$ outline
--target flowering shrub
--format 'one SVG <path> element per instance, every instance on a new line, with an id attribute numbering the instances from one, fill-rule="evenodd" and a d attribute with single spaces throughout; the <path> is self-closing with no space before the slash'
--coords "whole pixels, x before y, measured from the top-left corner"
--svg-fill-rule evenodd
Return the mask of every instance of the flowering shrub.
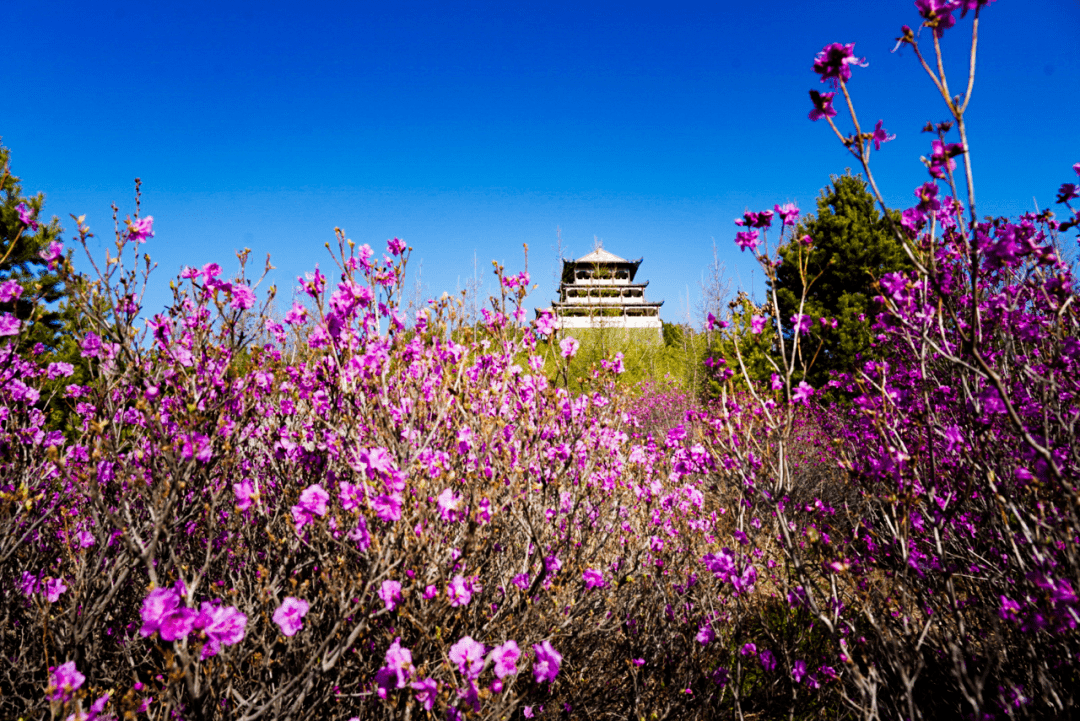
<path id="1" fill-rule="evenodd" d="M 14 326 L 0 347 L 0 583 L 6 601 L 0 665 L 0 709 L 9 717 L 292 718 L 718 717 L 731 715 L 988 716 L 1060 714 L 1076 703 L 1077 633 L 1077 317 L 1073 279 L 1055 246 L 1062 227 L 1049 215 L 977 221 L 969 165 L 967 209 L 956 201 L 954 157 L 968 158 L 961 105 L 944 93 L 962 139 L 953 145 L 942 125 L 927 168 L 953 195 L 940 201 L 932 180 L 895 230 L 917 270 L 882 278 L 877 336 L 886 358 L 831 380 L 853 399 L 849 405 L 820 407 L 821 390 L 799 380 L 807 313 L 781 319 L 775 302 L 746 316 L 754 338 L 769 330 L 779 349 L 769 384 L 750 378 L 732 330 L 736 364 L 715 365 L 720 397 L 704 406 L 663 385 L 628 394 L 615 383 L 624 365 L 615 357 L 592 369 L 580 395 L 557 386 L 544 368 L 566 369 L 578 343 L 553 337 L 549 317 L 524 324 L 528 275 L 497 272 L 501 287 L 477 326 L 465 329 L 459 301 L 445 297 L 407 318 L 398 300 L 411 249 L 395 238 L 381 257 L 338 234 L 328 275 L 316 266 L 281 323 L 267 311 L 275 291 L 248 277 L 246 250 L 232 278 L 214 263 L 181 272 L 170 307 L 152 316 L 140 306 L 150 264 L 137 255 L 154 233 L 149 215 L 117 226 L 115 253 L 93 278 L 76 275 L 60 247 L 47 252 L 78 304 L 89 381 L 58 386 L 73 410 L 68 427 L 52 428 L 39 407 L 71 366 L 38 363 Z M 826 119 L 870 175 L 866 159 L 889 139 L 882 129 L 842 136 L 832 104 L 861 65 L 851 45 L 831 44 L 813 65 L 835 93 L 812 93 L 817 118 Z M 775 213 L 764 211 L 741 218 L 737 241 L 773 272 L 767 234 Z M 936 48 L 961 5 L 919 3 Z M 795 207 L 777 206 L 782 228 L 794 228 Z M 85 248 L 92 233 L 81 221 L 76 241 Z M 968 1 L 976 23 L 985 2 Z"/>

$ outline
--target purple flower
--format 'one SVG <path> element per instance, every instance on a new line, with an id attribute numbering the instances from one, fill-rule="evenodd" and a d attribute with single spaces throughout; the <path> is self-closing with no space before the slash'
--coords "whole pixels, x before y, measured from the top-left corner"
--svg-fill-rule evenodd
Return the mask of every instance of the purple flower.
<path id="1" fill-rule="evenodd" d="M 828 81 L 835 87 L 838 82 L 847 82 L 851 76 L 850 65 L 856 65 L 860 67 L 865 67 L 869 64 L 863 59 L 854 57 L 853 52 L 854 42 L 846 45 L 838 43 L 831 43 L 816 55 L 812 70 L 820 75 L 822 83 Z"/>
<path id="2" fill-rule="evenodd" d="M 194 623 L 194 629 L 202 631 L 207 637 L 200 657 L 204 660 L 220 653 L 221 647 L 237 644 L 244 639 L 247 617 L 234 606 L 223 607 L 204 602 L 200 613 Z"/>
<path id="3" fill-rule="evenodd" d="M 162 641 L 172 641 L 186 637 L 193 627 L 196 615 L 194 611 L 180 605 L 180 591 L 175 588 L 157 588 L 151 591 L 143 603 L 141 610 L 143 625 L 140 629 L 140 634 L 146 638 L 159 631 Z"/>
<path id="4" fill-rule="evenodd" d="M 18 299 L 23 291 L 22 285 L 12 279 L 0 284 L 0 303 L 6 303 Z"/>
<path id="5" fill-rule="evenodd" d="M 815 389 L 804 381 L 800 381 L 798 385 L 794 390 L 792 396 L 792 400 L 797 403 L 804 403 L 814 394 Z"/>
<path id="6" fill-rule="evenodd" d="M 292 516 L 298 532 L 306 525 L 312 521 L 313 516 L 325 516 L 327 512 L 327 503 L 330 495 L 318 484 L 313 484 L 300 493 L 298 504 L 291 507 Z"/>
<path id="7" fill-rule="evenodd" d="M 494 661 L 494 672 L 498 679 L 503 679 L 509 676 L 518 674 L 518 670 L 515 664 L 520 655 L 520 649 L 514 640 L 509 640 L 501 645 L 494 648 L 489 656 Z"/>
<path id="8" fill-rule="evenodd" d="M 956 21 L 952 14 L 955 10 L 960 8 L 960 3 L 954 0 L 915 0 L 915 5 L 926 22 L 924 24 L 934 29 L 935 37 L 940 38 L 944 31 L 954 26 Z"/>
<path id="9" fill-rule="evenodd" d="M 12 314 L 6 313 L 0 316 L 0 336 L 13 336 L 18 334 L 21 327 L 21 321 Z"/>
<path id="10" fill-rule="evenodd" d="M 45 581 L 44 590 L 46 598 L 49 603 L 56 603 L 67 588 L 62 579 L 58 578 L 50 578 Z"/>
<path id="11" fill-rule="evenodd" d="M 803 678 L 807 675 L 807 669 L 806 662 L 802 660 L 796 660 L 792 669 L 791 674 L 796 683 L 801 683 Z"/>
<path id="12" fill-rule="evenodd" d="M 764 669 L 769 672 L 773 671 L 776 667 L 776 661 L 771 651 L 766 649 L 761 651 L 758 655 L 759 660 Z"/>
<path id="13" fill-rule="evenodd" d="M 938 186 L 933 182 L 927 182 L 915 190 L 915 194 L 919 201 L 918 210 L 923 213 L 927 213 L 940 210 L 941 205 L 936 196 L 939 191 Z"/>
<path id="14" fill-rule="evenodd" d="M 451 581 L 447 588 L 447 594 L 450 600 L 450 605 L 454 607 L 467 606 L 471 600 L 474 589 L 470 579 L 466 579 L 458 573 Z"/>
<path id="15" fill-rule="evenodd" d="M 749 642 L 744 644 L 740 650 L 740 654 L 745 657 L 746 656 L 752 656 L 757 653 L 757 649 L 755 643 Z"/>
<path id="16" fill-rule="evenodd" d="M 794 330 L 803 336 L 809 332 L 812 322 L 810 316 L 803 314 L 795 314 L 790 319 Z"/>
<path id="17" fill-rule="evenodd" d="M 512 579 L 512 583 L 516 586 L 523 591 L 527 590 L 529 586 L 529 579 L 527 574 L 522 573 L 515 575 Z"/>
<path id="18" fill-rule="evenodd" d="M 233 284 L 231 289 L 232 291 L 231 307 L 238 310 L 244 310 L 249 309 L 255 304 L 255 295 L 253 290 L 249 287 L 245 285 Z"/>
<path id="19" fill-rule="evenodd" d="M 147 216 L 144 218 L 136 219 L 135 221 L 127 220 L 129 240 L 140 243 L 144 243 L 147 238 L 155 236 L 152 229 L 153 221 L 153 216 Z"/>
<path id="20" fill-rule="evenodd" d="M 37 211 L 28 207 L 23 201 L 16 206 L 20 221 L 34 230 L 38 230 L 39 225 L 35 218 Z"/>
<path id="21" fill-rule="evenodd" d="M 437 498 L 437 504 L 440 516 L 444 521 L 453 523 L 459 519 L 464 501 L 463 497 L 455 495 L 451 488 L 445 488 Z"/>
<path id="22" fill-rule="evenodd" d="M 782 206 L 778 205 L 774 205 L 774 209 L 781 219 L 784 226 L 790 226 L 795 225 L 800 213 L 799 208 L 793 203 L 788 202 Z"/>
<path id="23" fill-rule="evenodd" d="M 394 493 L 389 495 L 384 494 L 378 496 L 373 499 L 372 504 L 377 516 L 382 520 L 388 522 L 393 522 L 399 520 L 401 516 L 402 499 L 399 493 Z"/>
<path id="24" fill-rule="evenodd" d="M 387 246 L 390 252 L 395 256 L 400 255 L 404 252 L 407 246 L 405 242 L 397 238 L 388 241 Z"/>
<path id="25" fill-rule="evenodd" d="M 101 340 L 94 332 L 88 332 L 80 344 L 81 353 L 82 357 L 89 358 L 99 357 L 102 345 Z"/>
<path id="26" fill-rule="evenodd" d="M 1071 200 L 1080 197 L 1077 184 L 1067 183 L 1062 185 L 1058 192 L 1056 202 L 1061 203 L 1066 203 Z"/>
<path id="27" fill-rule="evenodd" d="M 554 314 L 548 309 L 541 311 L 536 320 L 536 328 L 539 333 L 544 336 L 550 336 L 557 328 L 557 323 Z"/>
<path id="28" fill-rule="evenodd" d="M 601 571 L 590 569 L 586 569 L 583 573 L 583 578 L 587 589 L 598 588 L 603 588 L 606 584 Z"/>
<path id="29" fill-rule="evenodd" d="M 703 645 L 707 645 L 715 639 L 715 633 L 711 626 L 707 624 L 700 627 L 698 632 L 695 637 L 696 640 Z"/>
<path id="30" fill-rule="evenodd" d="M 536 656 L 533 666 L 533 671 L 537 682 L 553 681 L 559 672 L 562 659 L 561 655 L 551 646 L 550 641 L 546 640 L 541 643 L 532 645 Z"/>
<path id="31" fill-rule="evenodd" d="M 416 692 L 416 699 L 426 711 L 431 711 L 438 696 L 438 685 L 436 681 L 429 677 L 420 681 L 413 682 L 410 687 Z"/>
<path id="32" fill-rule="evenodd" d="M 402 595 L 402 584 L 393 580 L 384 580 L 378 593 L 379 597 L 384 603 L 386 611 L 393 611 Z"/>
<path id="33" fill-rule="evenodd" d="M 467 678 L 471 680 L 478 677 L 484 665 L 484 646 L 474 640 L 469 636 L 465 636 L 457 642 L 450 648 L 448 656 L 451 661 L 457 664 L 459 671 Z"/>
<path id="34" fill-rule="evenodd" d="M 736 243 L 740 248 L 742 250 L 750 249 L 752 252 L 755 251 L 758 245 L 759 232 L 755 230 L 751 230 L 749 231 L 741 231 L 736 234 Z"/>
<path id="35" fill-rule="evenodd" d="M 963 145 L 957 143 L 949 144 L 945 144 L 941 139 L 936 139 L 932 141 L 932 152 L 929 164 L 929 171 L 932 177 L 940 179 L 945 177 L 946 171 L 951 172 L 956 168 L 956 163 L 952 158 L 964 152 Z"/>
<path id="36" fill-rule="evenodd" d="M 303 626 L 302 618 L 307 614 L 310 608 L 309 604 L 304 600 L 292 597 L 287 597 L 273 614 L 273 621 L 278 625 L 285 636 L 294 636 Z"/>
<path id="37" fill-rule="evenodd" d="M 293 305 L 283 318 L 284 322 L 291 325 L 305 323 L 307 316 L 307 309 L 298 301 L 294 301 Z"/>
<path id="38" fill-rule="evenodd" d="M 379 669 L 376 675 L 376 680 L 379 687 L 378 695 L 382 698 L 386 698 L 386 690 L 390 688 L 403 689 L 414 671 L 412 660 L 411 651 L 400 646 L 400 638 L 396 638 L 387 651 L 385 657 L 385 666 Z"/>
<path id="39" fill-rule="evenodd" d="M 578 340 L 572 337 L 567 337 L 560 342 L 560 350 L 563 357 L 569 359 L 573 357 L 577 352 L 580 346 L 580 344 Z"/>
<path id="40" fill-rule="evenodd" d="M 77 671 L 75 661 L 69 661 L 59 666 L 51 669 L 52 675 L 50 681 L 51 694 L 49 700 L 64 702 L 70 701 L 74 692 L 78 690 L 85 681 L 85 676 Z"/>
<path id="41" fill-rule="evenodd" d="M 872 135 L 872 139 L 875 151 L 879 151 L 882 143 L 895 139 L 896 135 L 889 135 L 886 130 L 883 129 L 883 121 L 879 120 Z"/>
<path id="42" fill-rule="evenodd" d="M 816 90 L 809 90 L 810 96 L 813 105 L 813 109 L 808 114 L 810 121 L 816 121 L 825 117 L 834 117 L 838 114 L 833 105 L 833 99 L 835 96 L 835 92 L 828 92 L 822 93 Z"/>
<path id="43" fill-rule="evenodd" d="M 756 315 L 751 318 L 751 332 L 754 334 L 760 334 L 763 332 L 765 325 L 765 316 Z"/>
<path id="44" fill-rule="evenodd" d="M 62 257 L 63 249 L 63 244 L 58 241 L 54 241 L 49 244 L 46 250 L 40 252 L 39 256 L 47 263 L 50 270 L 54 268 L 57 261 Z"/>

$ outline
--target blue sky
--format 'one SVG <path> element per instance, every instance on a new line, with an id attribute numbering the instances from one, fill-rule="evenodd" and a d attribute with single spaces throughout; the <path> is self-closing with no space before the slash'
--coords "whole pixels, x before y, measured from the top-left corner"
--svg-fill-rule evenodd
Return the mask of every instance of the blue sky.
<path id="1" fill-rule="evenodd" d="M 731 3 L 310 2 L 301 3 L 26 2 L 4 7 L 6 101 L 0 109 L 0 133 L 27 192 L 45 191 L 48 215 L 82 214 L 102 237 L 111 229 L 110 202 L 131 213 L 134 177 L 143 178 L 143 212 L 154 215 L 156 236 L 145 248 L 160 265 L 147 310 L 165 303 L 167 282 L 181 267 L 215 261 L 235 269 L 234 250 L 250 246 L 256 259 L 271 253 L 281 294 L 289 298 L 295 276 L 322 263 L 335 226 L 378 249 L 394 235 L 414 246 L 426 297 L 463 287 L 476 266 L 487 279 L 492 258 L 520 270 L 523 243 L 530 244 L 529 269 L 539 286 L 529 300 L 540 307 L 555 296 L 556 226 L 568 255 L 584 255 L 598 235 L 610 251 L 626 257 L 643 257 L 650 299 L 664 299 L 664 320 L 681 321 L 695 302 L 714 239 L 735 285 L 754 283 L 754 263 L 733 245 L 734 217 L 794 200 L 807 212 L 830 176 L 854 164 L 824 124 L 807 121 L 809 88 L 823 89 L 811 69 L 814 54 L 829 42 L 853 42 L 870 67 L 856 68 L 851 87 L 864 125 L 881 118 L 896 137 L 873 162 L 888 204 L 908 208 L 913 188 L 927 178 L 918 156 L 928 154 L 930 137 L 919 132 L 925 121 L 946 119 L 946 111 L 909 49 L 890 54 L 901 26 L 920 20 L 910 0 Z M 1013 214 L 1048 204 L 1080 158 L 1080 0 L 1000 0 L 983 12 L 975 96 L 968 112 L 980 213 Z M 961 87 L 971 18 L 945 35 L 953 87 Z"/>

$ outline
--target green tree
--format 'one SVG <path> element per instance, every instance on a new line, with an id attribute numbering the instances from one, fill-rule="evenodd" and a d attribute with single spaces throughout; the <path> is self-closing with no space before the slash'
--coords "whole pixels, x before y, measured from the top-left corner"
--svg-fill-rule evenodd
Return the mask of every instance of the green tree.
<path id="1" fill-rule="evenodd" d="M 889 220 L 876 209 L 874 199 L 861 175 L 851 175 L 850 170 L 843 176 L 832 176 L 831 184 L 823 189 L 817 201 L 817 214 L 806 217 L 797 228 L 792 241 L 778 250 L 783 261 L 777 270 L 776 289 L 781 325 L 789 335 L 792 327 L 791 318 L 799 312 L 805 285 L 807 289 L 801 312 L 811 318 L 812 328 L 803 345 L 803 362 L 809 369 L 804 379 L 818 389 L 829 380 L 830 371 L 851 371 L 858 357 L 875 357 L 879 354 L 872 346 L 871 327 L 878 311 L 874 297 L 878 295 L 877 282 L 883 274 L 910 269 L 910 262 L 903 249 L 890 230 Z M 899 223 L 900 213 L 891 210 L 894 222 Z M 804 235 L 813 240 L 804 243 Z"/>
<path id="2" fill-rule="evenodd" d="M 25 325 L 22 340 L 26 347 L 31 349 L 39 343 L 48 351 L 56 351 L 71 310 L 59 303 L 66 295 L 64 285 L 59 276 L 42 256 L 52 243 L 59 241 L 62 230 L 56 217 L 47 222 L 40 220 L 44 199 L 43 192 L 33 196 L 23 196 L 19 178 L 10 173 L 10 151 L 0 144 L 0 284 L 14 279 L 21 287 L 21 294 L 0 304 L 0 314 L 13 314 Z"/>

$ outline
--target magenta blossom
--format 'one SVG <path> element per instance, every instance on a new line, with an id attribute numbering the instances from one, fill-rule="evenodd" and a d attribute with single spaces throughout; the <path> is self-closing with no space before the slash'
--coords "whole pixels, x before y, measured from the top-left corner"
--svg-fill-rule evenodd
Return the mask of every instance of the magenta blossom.
<path id="1" fill-rule="evenodd" d="M 63 244 L 58 241 L 52 241 L 49 245 L 46 250 L 41 251 L 39 255 L 48 265 L 49 270 L 54 268 L 58 260 L 62 257 L 63 251 Z"/>
<path id="2" fill-rule="evenodd" d="M 811 327 L 812 321 L 809 315 L 803 314 L 794 314 L 790 320 L 795 331 L 801 335 L 804 335 L 808 333 Z"/>
<path id="3" fill-rule="evenodd" d="M 774 209 L 779 216 L 784 226 L 794 226 L 800 214 L 799 208 L 793 203 L 788 202 L 783 205 L 774 205 Z"/>
<path id="4" fill-rule="evenodd" d="M 508 640 L 503 644 L 494 648 L 488 657 L 494 661 L 494 672 L 498 679 L 503 679 L 507 677 L 518 673 L 516 662 L 520 656 L 520 649 L 514 640 Z"/>
<path id="5" fill-rule="evenodd" d="M 1066 203 L 1076 198 L 1080 197 L 1077 184 L 1067 183 L 1061 186 L 1058 192 L 1056 202 L 1061 203 Z"/>
<path id="6" fill-rule="evenodd" d="M 22 324 L 20 320 L 15 315 L 8 313 L 0 315 L 0 336 L 11 336 L 18 335 Z"/>
<path id="7" fill-rule="evenodd" d="M 563 357 L 569 359 L 574 357 L 580 346 L 580 342 L 576 339 L 572 337 L 567 337 L 560 342 L 560 350 Z"/>
<path id="8" fill-rule="evenodd" d="M 313 520 L 313 516 L 325 516 L 327 512 L 327 504 L 330 495 L 318 484 L 313 484 L 300 493 L 298 504 L 291 507 L 292 517 L 298 531 Z"/>
<path id="9" fill-rule="evenodd" d="M 812 70 L 820 75 L 822 82 L 830 81 L 835 88 L 838 82 L 847 82 L 851 76 L 850 64 L 865 68 L 868 64 L 864 58 L 856 58 L 853 54 L 854 43 L 844 45 L 840 43 L 831 43 L 816 55 Z"/>
<path id="10" fill-rule="evenodd" d="M 803 679 L 807 674 L 807 668 L 805 660 L 795 660 L 791 673 L 796 683 L 801 683 Z"/>
<path id="11" fill-rule="evenodd" d="M 415 692 L 415 696 L 418 703 L 427 711 L 431 711 L 438 696 L 438 683 L 433 679 L 429 677 L 412 683 L 411 687 Z"/>
<path id="12" fill-rule="evenodd" d="M 447 593 L 452 607 L 466 606 L 470 603 L 473 593 L 479 591 L 473 578 L 467 579 L 458 573 L 451 581 L 447 588 Z"/>
<path id="13" fill-rule="evenodd" d="M 548 309 L 541 311 L 536 320 L 536 328 L 539 333 L 546 337 L 554 333 L 557 328 L 557 323 L 554 314 Z"/>
<path id="14" fill-rule="evenodd" d="M 379 687 L 378 695 L 382 698 L 386 698 L 386 690 L 390 688 L 404 688 L 414 671 L 411 652 L 409 649 L 401 647 L 400 638 L 396 638 L 389 648 L 385 656 L 386 666 L 380 668 L 376 675 L 376 680 Z"/>
<path id="15" fill-rule="evenodd" d="M 181 600 L 179 589 L 175 588 L 157 588 L 152 590 L 143 603 L 141 613 L 143 624 L 139 631 L 142 636 L 148 637 L 158 631 L 163 641 L 172 641 L 186 637 L 193 628 L 196 614 L 193 610 L 180 605 Z"/>
<path id="16" fill-rule="evenodd" d="M 915 0 L 915 4 L 925 21 L 925 25 L 934 29 L 935 37 L 940 38 L 946 30 L 954 26 L 956 21 L 952 14 L 956 10 L 960 8 L 961 3 L 955 0 Z"/>
<path id="17" fill-rule="evenodd" d="M 147 216 L 144 218 L 137 219 L 134 221 L 126 220 L 128 231 L 128 239 L 138 243 L 144 243 L 147 238 L 155 236 L 152 229 L 153 223 L 153 216 Z"/>
<path id="18" fill-rule="evenodd" d="M 44 588 L 46 599 L 49 603 L 56 603 L 67 588 L 62 579 L 58 578 L 50 578 L 45 581 Z"/>
<path id="19" fill-rule="evenodd" d="M 766 320 L 764 316 L 756 315 L 751 317 L 751 332 L 754 334 L 761 334 L 764 329 Z"/>
<path id="20" fill-rule="evenodd" d="M 401 583 L 393 580 L 384 580 L 380 587 L 378 594 L 380 598 L 384 603 L 386 611 L 393 611 L 402 595 L 402 587 Z"/>
<path id="21" fill-rule="evenodd" d="M 206 638 L 201 654 L 203 660 L 217 655 L 223 646 L 235 645 L 244 639 L 247 617 L 234 606 L 222 607 L 203 602 L 200 613 L 194 622 L 194 630 L 202 631 Z"/>
<path id="22" fill-rule="evenodd" d="M 707 645 L 715 639 L 715 633 L 711 626 L 706 624 L 701 626 L 694 639 L 703 645 Z"/>
<path id="23" fill-rule="evenodd" d="M 19 283 L 13 280 L 8 280 L 0 284 L 0 303 L 6 303 L 17 299 L 21 296 L 23 289 Z"/>
<path id="24" fill-rule="evenodd" d="M 828 92 L 822 93 L 816 90 L 810 90 L 810 97 L 814 108 L 807 114 L 811 121 L 816 121 L 825 117 L 834 117 L 838 114 L 832 103 L 835 96 L 835 92 Z"/>
<path id="25" fill-rule="evenodd" d="M 455 522 L 461 518 L 461 513 L 464 503 L 463 497 L 455 495 L 451 488 L 446 488 L 440 494 L 437 499 L 437 504 L 440 516 L 442 520 L 451 523 Z"/>
<path id="26" fill-rule="evenodd" d="M 85 681 L 85 676 L 78 671 L 74 661 L 69 661 L 59 666 L 51 669 L 50 689 L 53 690 L 49 699 L 53 701 L 66 702 L 71 700 L 74 692 L 78 690 Z"/>
<path id="27" fill-rule="evenodd" d="M 273 614 L 273 621 L 278 625 L 285 636 L 294 636 L 303 626 L 302 618 L 308 613 L 310 606 L 305 600 L 292 597 L 287 597 Z"/>
<path id="28" fill-rule="evenodd" d="M 878 120 L 871 138 L 872 139 L 875 151 L 880 150 L 881 144 L 885 142 L 888 142 L 896 138 L 896 134 L 889 135 L 883 127 L 883 120 Z"/>
<path id="29" fill-rule="evenodd" d="M 233 484 L 236 506 L 241 512 L 246 510 L 253 504 L 253 497 L 257 495 L 254 486 L 251 480 L 246 479 L 238 483 Z"/>
<path id="30" fill-rule="evenodd" d="M 583 573 L 583 578 L 587 589 L 602 588 L 606 585 L 602 572 L 594 569 L 586 569 Z"/>
<path id="31" fill-rule="evenodd" d="M 469 636 L 465 636 L 457 642 L 450 648 L 448 656 L 451 661 L 457 665 L 460 672 L 467 678 L 471 680 L 478 677 L 484 665 L 484 646 L 474 640 Z"/>
<path id="32" fill-rule="evenodd" d="M 253 290 L 246 285 L 232 284 L 232 298 L 230 304 L 232 308 L 239 310 L 246 310 L 251 308 L 255 302 L 255 295 Z"/>
<path id="33" fill-rule="evenodd" d="M 814 394 L 815 389 L 804 381 L 800 381 L 799 385 L 794 390 L 792 396 L 792 400 L 797 403 L 805 403 Z"/>
<path id="34" fill-rule="evenodd" d="M 389 495 L 384 494 L 378 496 L 373 499 L 372 504 L 377 516 L 382 520 L 388 522 L 393 522 L 399 520 L 401 516 L 402 499 L 399 493 L 394 493 Z"/>
<path id="35" fill-rule="evenodd" d="M 743 250 L 750 249 L 752 252 L 755 251 L 758 245 L 759 232 L 755 230 L 751 230 L 749 231 L 743 231 L 736 234 L 736 244 Z"/>
<path id="36" fill-rule="evenodd" d="M 532 645 L 536 656 L 533 666 L 533 671 L 537 682 L 553 681 L 559 673 L 562 657 L 552 646 L 550 641 L 546 640 L 541 643 Z"/>
<path id="37" fill-rule="evenodd" d="M 776 661 L 771 651 L 767 650 L 762 650 L 758 655 L 759 660 L 765 670 L 770 672 L 776 669 Z"/>
<path id="38" fill-rule="evenodd" d="M 16 207 L 19 217 L 21 223 L 30 227 L 34 230 L 38 230 L 39 225 L 35 218 L 37 211 L 30 208 L 23 202 L 18 204 Z"/>

